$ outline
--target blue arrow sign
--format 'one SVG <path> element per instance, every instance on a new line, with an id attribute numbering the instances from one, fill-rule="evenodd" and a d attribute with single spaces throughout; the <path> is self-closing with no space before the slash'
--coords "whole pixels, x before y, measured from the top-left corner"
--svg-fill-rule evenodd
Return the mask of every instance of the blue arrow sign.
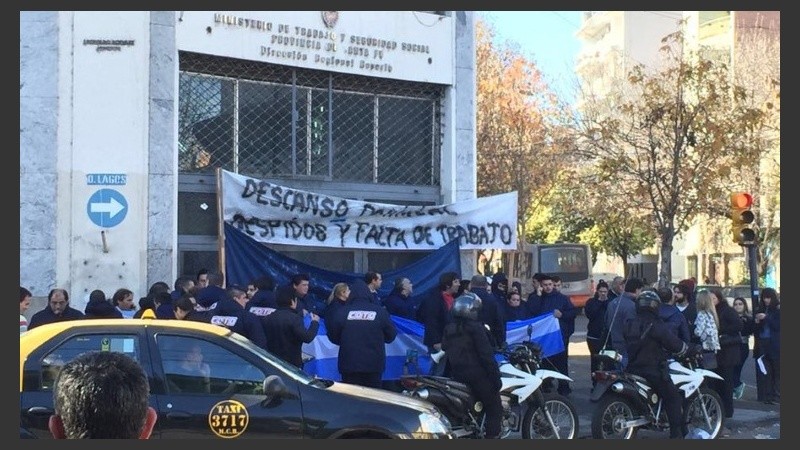
<path id="1" fill-rule="evenodd" d="M 91 221 L 98 226 L 109 228 L 120 224 L 126 216 L 128 208 L 127 199 L 119 192 L 112 189 L 100 189 L 93 194 L 89 199 L 87 205 L 87 213 Z"/>

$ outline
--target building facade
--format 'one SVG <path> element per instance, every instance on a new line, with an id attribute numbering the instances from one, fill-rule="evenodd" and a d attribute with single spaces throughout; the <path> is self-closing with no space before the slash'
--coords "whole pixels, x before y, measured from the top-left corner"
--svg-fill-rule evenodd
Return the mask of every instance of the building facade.
<path id="1" fill-rule="evenodd" d="M 296 189 L 366 201 L 410 205 L 438 205 L 476 198 L 475 141 L 475 62 L 473 13 L 462 11 L 235 11 L 135 11 L 121 12 L 59 11 L 20 12 L 20 282 L 39 298 L 55 287 L 65 287 L 81 310 L 92 289 L 102 289 L 109 295 L 122 286 L 142 297 L 154 281 L 171 283 L 180 275 L 193 276 L 200 268 L 221 269 L 216 169 L 223 169 Z M 422 257 L 428 252 L 339 249 L 276 245 L 275 249 L 319 267 L 354 272 L 392 270 Z M 474 273 L 472 252 L 464 252 L 462 273 Z"/>
<path id="2" fill-rule="evenodd" d="M 780 80 L 780 11 L 684 11 L 686 43 L 697 53 L 709 58 L 715 58 L 730 66 L 737 85 L 746 86 L 753 102 L 767 104 L 774 93 L 765 80 Z M 728 218 L 700 218 L 686 234 L 686 241 L 678 254 L 685 263 L 685 276 L 693 276 L 702 281 L 707 280 L 714 284 L 750 284 L 746 249 L 732 242 Z M 755 209 L 763 237 L 780 232 L 780 142 L 778 125 L 765 139 L 766 148 L 757 166 L 758 174 L 744 174 L 733 189 L 751 193 L 758 199 Z M 760 242 L 760 248 L 768 247 L 765 255 L 768 260 L 766 286 L 780 289 L 780 246 L 773 242 Z"/>

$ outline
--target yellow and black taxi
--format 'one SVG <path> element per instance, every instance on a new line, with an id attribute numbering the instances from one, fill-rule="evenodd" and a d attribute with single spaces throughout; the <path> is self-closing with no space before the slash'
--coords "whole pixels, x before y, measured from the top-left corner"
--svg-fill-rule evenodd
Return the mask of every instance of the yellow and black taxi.
<path id="1" fill-rule="evenodd" d="M 146 317 L 141 319 L 101 319 L 68 321 L 39 326 L 20 335 L 20 432 L 36 438 L 51 438 L 47 424 L 53 409 L 53 385 L 60 368 L 68 361 L 87 351 L 112 351 L 124 353 L 139 361 L 148 376 L 150 384 L 150 404 L 159 414 L 152 438 L 345 438 L 430 439 L 452 438 L 449 422 L 432 404 L 395 393 L 312 377 L 257 346 L 244 337 L 221 326 L 183 320 L 162 320 Z"/>

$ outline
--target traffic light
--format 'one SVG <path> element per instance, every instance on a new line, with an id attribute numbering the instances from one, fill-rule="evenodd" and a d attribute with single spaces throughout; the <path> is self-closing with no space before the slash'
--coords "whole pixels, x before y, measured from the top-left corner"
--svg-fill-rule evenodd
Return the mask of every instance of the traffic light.
<path id="1" fill-rule="evenodd" d="M 732 223 L 732 235 L 734 242 L 740 245 L 751 245 L 755 244 L 756 236 L 751 224 L 755 221 L 755 216 L 751 209 L 753 202 L 753 198 L 749 193 L 741 192 L 735 192 L 730 194 L 730 216 Z"/>

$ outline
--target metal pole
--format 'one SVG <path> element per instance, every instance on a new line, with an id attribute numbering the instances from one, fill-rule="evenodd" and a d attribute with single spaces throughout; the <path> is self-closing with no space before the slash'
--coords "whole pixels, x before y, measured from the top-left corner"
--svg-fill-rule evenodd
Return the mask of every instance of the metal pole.
<path id="1" fill-rule="evenodd" d="M 750 277 L 751 303 L 751 311 L 754 315 L 758 309 L 759 297 L 758 268 L 757 270 L 757 245 L 754 243 L 747 246 L 747 254 Z"/>
<path id="2" fill-rule="evenodd" d="M 746 246 L 747 250 L 748 265 L 750 273 L 751 308 L 751 312 L 754 316 L 759 310 L 759 290 L 757 266 L 757 247 L 755 242 Z M 760 370 L 757 361 L 753 361 L 755 362 L 757 400 L 761 401 L 765 399 L 764 393 L 767 392 L 767 380 Z M 753 351 L 753 356 L 754 360 L 763 355 L 764 349 L 760 347 L 758 333 L 753 336 L 755 344 Z"/>

